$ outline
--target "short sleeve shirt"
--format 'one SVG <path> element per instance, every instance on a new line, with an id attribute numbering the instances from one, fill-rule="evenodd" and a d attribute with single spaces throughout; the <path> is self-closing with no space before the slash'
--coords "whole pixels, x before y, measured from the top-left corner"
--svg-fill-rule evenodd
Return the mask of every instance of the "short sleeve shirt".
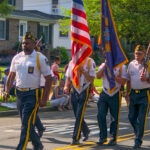
<path id="1" fill-rule="evenodd" d="M 132 90 L 133 89 L 141 89 L 150 88 L 150 83 L 149 83 L 146 81 L 144 81 L 144 82 L 140 80 L 140 75 L 143 69 L 143 65 L 141 64 L 137 64 L 139 63 L 135 60 L 131 61 L 128 67 L 128 78 L 130 81 Z M 148 70 L 146 72 L 146 77 L 149 77 Z"/>
<path id="2" fill-rule="evenodd" d="M 25 55 L 25 53 L 23 52 L 21 52 L 15 56 L 14 57 L 11 64 L 10 71 L 11 72 L 15 72 L 16 74 L 16 86 L 20 88 L 39 88 L 40 86 L 40 82 L 41 74 L 43 74 L 43 76 L 51 75 L 51 73 L 50 66 L 49 66 L 47 58 L 41 53 L 34 50 L 30 55 Z M 37 53 L 39 53 L 40 71 L 37 65 Z"/>
<path id="3" fill-rule="evenodd" d="M 105 74 L 104 74 L 102 78 L 103 90 L 104 92 L 110 96 L 113 96 L 114 95 L 120 90 L 121 86 L 118 82 L 115 82 L 117 88 L 116 89 L 113 93 L 110 94 L 108 88 L 109 90 L 109 83 L 107 78 Z M 127 68 L 124 64 L 122 67 L 121 79 L 122 78 L 127 79 Z M 117 68 L 115 69 L 114 70 L 114 75 L 117 76 L 119 75 L 120 69 L 121 68 Z M 98 70 L 98 72 L 102 69 L 105 64 L 103 64 L 105 63 L 101 64 Z"/>
<path id="4" fill-rule="evenodd" d="M 94 60 L 92 59 L 88 57 L 84 63 L 83 65 L 83 69 L 87 72 L 88 72 L 90 76 L 95 77 L 96 75 L 96 66 Z M 80 80 L 80 83 L 82 88 L 81 92 L 82 91 L 90 84 L 89 80 L 88 82 L 82 73 Z M 72 82 L 72 71 L 74 67 L 74 65 L 72 61 L 70 61 L 68 68 L 66 72 L 66 77 L 70 77 L 70 78 Z M 89 68 L 88 67 L 88 63 L 89 59 L 91 59 L 90 61 Z"/>

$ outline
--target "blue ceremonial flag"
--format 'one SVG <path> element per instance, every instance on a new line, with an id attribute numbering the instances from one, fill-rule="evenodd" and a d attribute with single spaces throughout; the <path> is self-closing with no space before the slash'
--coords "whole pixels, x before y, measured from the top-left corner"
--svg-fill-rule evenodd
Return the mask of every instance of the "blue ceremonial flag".
<path id="1" fill-rule="evenodd" d="M 106 62 L 105 75 L 106 75 L 109 82 L 109 88 L 110 86 L 109 92 L 111 93 L 116 89 L 115 82 L 115 78 L 113 70 L 114 69 L 121 66 L 122 65 L 127 63 L 128 61 L 128 60 L 121 46 L 117 33 L 114 20 L 113 19 L 112 13 L 110 5 L 109 0 L 101 0 L 101 30 L 100 43 L 104 52 L 105 58 L 106 58 Z"/>

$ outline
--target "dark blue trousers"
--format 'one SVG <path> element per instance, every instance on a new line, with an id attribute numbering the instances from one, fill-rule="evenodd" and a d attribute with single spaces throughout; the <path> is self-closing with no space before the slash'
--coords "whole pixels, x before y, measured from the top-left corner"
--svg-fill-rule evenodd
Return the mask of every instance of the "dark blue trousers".
<path id="1" fill-rule="evenodd" d="M 142 143 L 142 139 L 143 137 L 146 124 L 147 117 L 149 110 L 149 90 L 139 90 L 139 92 L 134 90 L 131 90 L 130 97 L 129 113 L 128 118 L 129 116 L 129 120 L 134 130 L 135 136 L 136 134 L 135 144 L 140 144 Z"/>
<path id="2" fill-rule="evenodd" d="M 114 140 L 115 139 L 116 141 L 117 137 L 118 130 L 119 124 L 120 111 L 121 101 L 121 93 L 119 92 L 114 95 L 115 96 L 110 96 L 108 95 L 104 92 L 103 91 L 100 95 L 99 100 L 97 104 L 98 109 L 98 113 L 97 117 L 100 130 L 100 139 L 107 139 L 107 128 L 106 117 L 108 112 L 108 108 L 110 110 L 111 120 L 110 129 L 110 133 Z"/>
<path id="3" fill-rule="evenodd" d="M 73 140 L 77 140 L 76 141 L 80 139 L 80 135 L 82 130 L 84 136 L 88 134 L 87 133 L 89 130 L 87 125 L 85 121 L 84 120 L 84 114 L 87 101 L 89 96 L 90 90 L 90 86 L 82 92 L 81 93 L 80 95 L 74 88 L 73 88 L 71 96 L 71 100 L 72 106 L 74 113 L 74 114 L 76 118 L 74 129 L 73 136 Z"/>
<path id="4" fill-rule="evenodd" d="M 38 114 L 38 112 L 36 116 L 35 126 L 38 130 L 39 131 L 43 131 L 44 129 L 44 127 L 42 123 Z M 42 99 L 44 92 L 44 87 L 41 87 L 39 93 L 40 99 Z"/>
<path id="5" fill-rule="evenodd" d="M 36 116 L 35 126 L 38 130 L 39 131 L 43 131 L 44 129 L 44 127 L 42 123 L 38 114 L 38 112 Z"/>
<path id="6" fill-rule="evenodd" d="M 22 125 L 21 130 L 20 141 L 18 145 L 17 150 L 24 150 L 26 149 L 29 138 L 29 136 L 35 148 L 37 147 L 37 148 L 42 144 L 39 137 L 35 131 L 35 125 L 34 127 L 36 116 L 36 115 L 38 107 L 38 98 L 37 100 L 38 94 L 38 89 L 36 90 L 32 90 L 25 92 L 24 92 L 17 90 L 17 95 L 18 103 L 17 105 L 18 109 L 21 119 Z M 37 97 L 36 95 L 37 93 Z"/>

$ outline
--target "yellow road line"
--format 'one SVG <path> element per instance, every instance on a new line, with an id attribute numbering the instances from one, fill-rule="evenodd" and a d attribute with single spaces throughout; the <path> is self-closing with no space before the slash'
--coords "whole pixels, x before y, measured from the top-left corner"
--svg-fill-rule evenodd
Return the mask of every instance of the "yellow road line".
<path id="1" fill-rule="evenodd" d="M 73 145 L 69 146 L 56 149 L 53 150 L 64 150 L 69 149 L 76 150 L 80 150 L 88 148 L 91 148 L 97 146 L 96 142 L 86 142 L 86 143 L 78 145 Z M 119 138 L 124 137 L 128 137 L 126 138 L 118 139 L 117 142 L 125 141 L 128 140 L 133 139 L 136 137 L 132 135 L 134 135 L 134 133 L 130 134 L 128 134 L 120 136 L 117 137 Z M 149 135 L 150 135 L 150 133 L 148 133 L 150 130 L 149 130 L 145 131 L 145 132 L 144 136 Z M 104 143 L 107 144 L 108 144 L 108 142 Z M 107 140 L 109 141 L 109 137 Z M 91 144 L 93 145 L 90 145 Z M 88 145 L 90 146 L 87 146 Z"/>
<path id="2" fill-rule="evenodd" d="M 82 147 L 78 147 L 72 150 L 80 150 L 88 148 L 91 148 L 96 146 L 98 145 L 93 142 L 95 144 L 88 146 Z"/>
<path id="3" fill-rule="evenodd" d="M 131 136 L 133 137 L 130 137 L 122 139 L 117 140 L 117 142 L 126 141 L 124 140 L 134 139 L 135 137 L 136 136 Z M 146 133 L 148 134 L 144 134 L 144 136 L 149 135 L 150 135 L 150 133 Z"/>
<path id="4" fill-rule="evenodd" d="M 86 143 L 78 145 L 71 145 L 69 146 L 56 149 L 53 150 L 63 150 L 72 148 L 80 146 L 83 146 L 87 144 L 93 144 L 95 142 L 86 142 Z"/>
<path id="5" fill-rule="evenodd" d="M 80 147 L 73 149 L 71 150 L 81 150 L 89 148 L 96 147 L 97 145 L 98 144 L 93 144 L 95 145 L 92 145 L 80 148 Z M 121 139 L 117 140 L 117 142 L 126 141 L 124 140 L 134 139 L 135 137 L 134 135 L 133 137 L 125 138 L 126 139 Z M 146 135 L 150 135 L 150 133 L 146 133 L 148 134 L 144 134 Z M 94 142 L 93 141 L 93 143 L 94 143 Z"/>
<path id="6" fill-rule="evenodd" d="M 129 134 L 123 135 L 122 136 L 118 136 L 118 138 L 120 138 L 130 136 L 135 134 L 133 133 Z M 150 131 L 150 130 L 147 130 L 143 133 L 146 133 Z"/>

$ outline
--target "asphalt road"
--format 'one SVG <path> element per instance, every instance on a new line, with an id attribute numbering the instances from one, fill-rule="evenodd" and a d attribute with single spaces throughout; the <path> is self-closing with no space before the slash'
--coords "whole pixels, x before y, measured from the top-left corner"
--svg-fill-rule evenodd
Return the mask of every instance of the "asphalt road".
<path id="1" fill-rule="evenodd" d="M 118 135 L 118 143 L 116 146 L 108 147 L 107 145 L 101 146 L 97 146 L 96 143 L 98 141 L 99 137 L 99 129 L 97 123 L 97 109 L 96 104 L 91 103 L 89 108 L 88 106 L 85 113 L 85 120 L 86 120 L 91 131 L 90 133 L 90 137 L 87 142 L 80 141 L 81 144 L 77 146 L 71 146 L 70 144 L 72 140 L 72 135 L 74 123 L 74 116 L 72 111 L 71 110 L 64 112 L 52 111 L 41 113 L 40 114 L 41 119 L 44 124 L 46 128 L 46 131 L 41 139 L 44 146 L 44 150 L 100 150 L 98 149 L 105 150 L 125 150 L 132 149 L 134 142 L 134 136 L 133 131 L 129 123 L 128 118 L 128 112 L 125 106 L 124 105 L 121 109 L 120 119 L 120 123 Z M 19 142 L 20 130 L 21 125 L 19 116 L 17 115 L 18 116 L 1 117 L 0 120 L 0 150 L 15 150 L 18 143 Z M 145 135 L 143 139 L 143 144 L 141 150 L 150 150 L 150 116 L 148 116 L 147 124 L 145 132 Z M 30 141 L 27 146 L 27 150 L 32 150 L 32 146 Z M 107 119 L 108 123 L 108 133 L 109 131 L 110 118 L 109 114 Z"/>

